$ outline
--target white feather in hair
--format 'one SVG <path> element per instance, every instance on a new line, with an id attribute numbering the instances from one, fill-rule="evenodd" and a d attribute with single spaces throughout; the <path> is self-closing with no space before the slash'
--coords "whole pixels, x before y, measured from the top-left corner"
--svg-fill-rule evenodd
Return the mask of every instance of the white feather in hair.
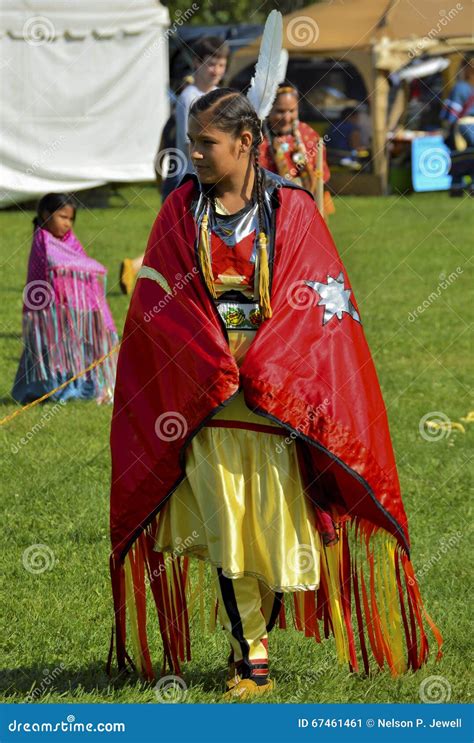
<path id="1" fill-rule="evenodd" d="M 256 111 L 260 120 L 263 121 L 268 115 L 272 107 L 278 85 L 280 81 L 278 78 L 282 47 L 283 35 L 283 29 L 282 14 L 276 10 L 272 10 L 266 21 L 262 38 L 259 55 L 256 65 L 255 73 L 247 93 L 247 98 Z"/>
<path id="2" fill-rule="evenodd" d="M 288 51 L 286 49 L 282 49 L 280 53 L 280 57 L 278 69 L 276 77 L 278 84 L 281 85 L 285 81 L 288 63 L 289 57 Z"/>

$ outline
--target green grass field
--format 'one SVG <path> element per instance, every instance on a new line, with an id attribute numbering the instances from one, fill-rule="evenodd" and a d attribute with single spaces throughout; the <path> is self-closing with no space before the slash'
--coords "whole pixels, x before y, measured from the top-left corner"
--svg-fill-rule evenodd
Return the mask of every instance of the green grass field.
<path id="1" fill-rule="evenodd" d="M 338 198 L 330 226 L 350 277 L 385 398 L 410 527 L 414 568 L 423 573 L 420 583 L 426 606 L 445 636 L 444 658 L 436 665 L 433 658 L 420 672 L 393 680 L 389 673 L 376 673 L 365 679 L 337 666 L 333 640 L 318 644 L 292 629 L 270 633 L 270 662 L 277 689 L 265 702 L 419 702 L 419 684 L 429 676 L 441 676 L 453 702 L 469 702 L 470 593 L 468 503 L 474 424 L 465 422 L 465 431 L 442 431 L 430 441 L 419 435 L 420 419 L 436 410 L 456 422 L 474 408 L 469 392 L 472 356 L 472 200 L 452 199 L 443 193 L 383 198 Z M 2 448 L 2 505 L 4 516 L 1 553 L 3 637 L 1 684 L 3 701 L 23 702 L 34 689 L 36 702 L 157 702 L 154 688 L 133 678 L 107 678 L 105 671 L 112 617 L 108 570 L 109 429 L 111 409 L 77 401 L 61 407 L 46 421 L 43 416 L 52 404 L 27 411 L 0 429 Z M 120 333 L 129 301 L 118 290 L 119 260 L 142 252 L 160 202 L 154 187 L 122 189 L 129 206 L 79 212 L 75 230 L 89 253 L 109 268 L 109 301 Z M 32 212 L 0 212 L 2 245 L 0 352 L 2 417 L 16 409 L 9 395 L 21 350 L 22 294 L 30 245 Z M 192 623 L 193 661 L 185 666 L 186 702 L 219 702 L 222 692 L 228 646 L 221 631 L 201 635 Z M 49 547 L 50 569 L 35 575 L 24 568 L 24 550 L 38 544 Z M 154 658 L 161 664 L 157 623 L 151 622 Z"/>

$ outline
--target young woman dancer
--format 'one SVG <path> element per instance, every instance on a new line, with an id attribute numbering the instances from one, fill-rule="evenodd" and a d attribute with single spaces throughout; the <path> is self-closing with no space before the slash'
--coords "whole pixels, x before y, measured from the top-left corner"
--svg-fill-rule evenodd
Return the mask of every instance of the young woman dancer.
<path id="1" fill-rule="evenodd" d="M 277 621 L 285 627 L 285 601 L 292 609 L 296 627 L 317 640 L 334 634 L 338 661 L 369 672 L 371 655 L 380 668 L 387 664 L 393 676 L 421 666 L 429 656 L 425 622 L 429 624 L 441 648 L 441 635 L 424 610 L 409 555 L 409 537 L 384 405 L 356 301 L 343 263 L 309 192 L 260 167 L 257 152 L 262 139 L 260 120 L 246 97 L 226 88 L 207 93 L 191 106 L 188 130 L 191 156 L 197 173 L 168 197 L 153 227 L 128 314 L 119 359 L 112 430 L 111 569 L 116 621 L 114 631 L 119 668 L 130 662 L 148 679 L 154 675 L 146 637 L 146 573 L 157 608 L 164 651 L 163 671 L 181 674 L 180 661 L 190 660 L 189 595 L 194 590 L 188 569 L 190 557 L 210 563 L 215 579 L 219 622 L 227 634 L 230 650 L 226 698 L 242 700 L 271 691 L 275 682 L 269 677 L 268 634 Z M 127 616 L 134 661 L 125 649 Z"/>

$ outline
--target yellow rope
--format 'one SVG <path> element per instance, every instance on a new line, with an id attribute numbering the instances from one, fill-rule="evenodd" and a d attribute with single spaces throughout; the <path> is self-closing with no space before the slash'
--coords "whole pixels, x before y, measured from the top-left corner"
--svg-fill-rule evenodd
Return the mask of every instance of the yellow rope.
<path id="1" fill-rule="evenodd" d="M 272 310 L 270 301 L 269 278 L 269 271 L 267 245 L 268 241 L 264 232 L 260 232 L 258 237 L 259 253 L 259 273 L 258 277 L 259 285 L 259 300 L 262 317 L 265 319 L 272 317 Z"/>
<path id="2" fill-rule="evenodd" d="M 88 372 L 100 364 L 106 359 L 118 350 L 121 344 L 118 343 L 106 354 L 92 363 L 86 368 L 56 388 L 47 393 L 41 397 L 16 410 L 11 414 L 0 420 L 0 426 L 4 425 L 12 420 L 17 416 L 29 409 L 32 408 L 51 396 Z"/>

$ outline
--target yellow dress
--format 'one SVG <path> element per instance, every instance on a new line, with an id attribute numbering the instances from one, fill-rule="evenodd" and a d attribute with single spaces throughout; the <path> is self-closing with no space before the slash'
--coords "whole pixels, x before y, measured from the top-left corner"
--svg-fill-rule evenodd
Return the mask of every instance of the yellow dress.
<path id="1" fill-rule="evenodd" d="M 304 492 L 299 469 L 295 441 L 280 426 L 252 412 L 245 404 L 241 391 L 232 402 L 214 416 L 210 424 L 201 429 L 188 446 L 185 459 L 186 477 L 158 514 L 155 550 L 162 552 L 179 549 L 179 554 L 189 554 L 222 568 L 224 576 L 234 579 L 244 576 L 255 576 L 274 591 L 315 590 L 320 584 L 320 538 L 314 523 L 314 508 Z M 230 349 L 240 366 L 255 335 L 255 330 L 228 329 Z M 267 432 L 252 430 L 254 426 L 265 427 Z M 234 422 L 239 422 L 239 428 L 231 427 Z"/>

